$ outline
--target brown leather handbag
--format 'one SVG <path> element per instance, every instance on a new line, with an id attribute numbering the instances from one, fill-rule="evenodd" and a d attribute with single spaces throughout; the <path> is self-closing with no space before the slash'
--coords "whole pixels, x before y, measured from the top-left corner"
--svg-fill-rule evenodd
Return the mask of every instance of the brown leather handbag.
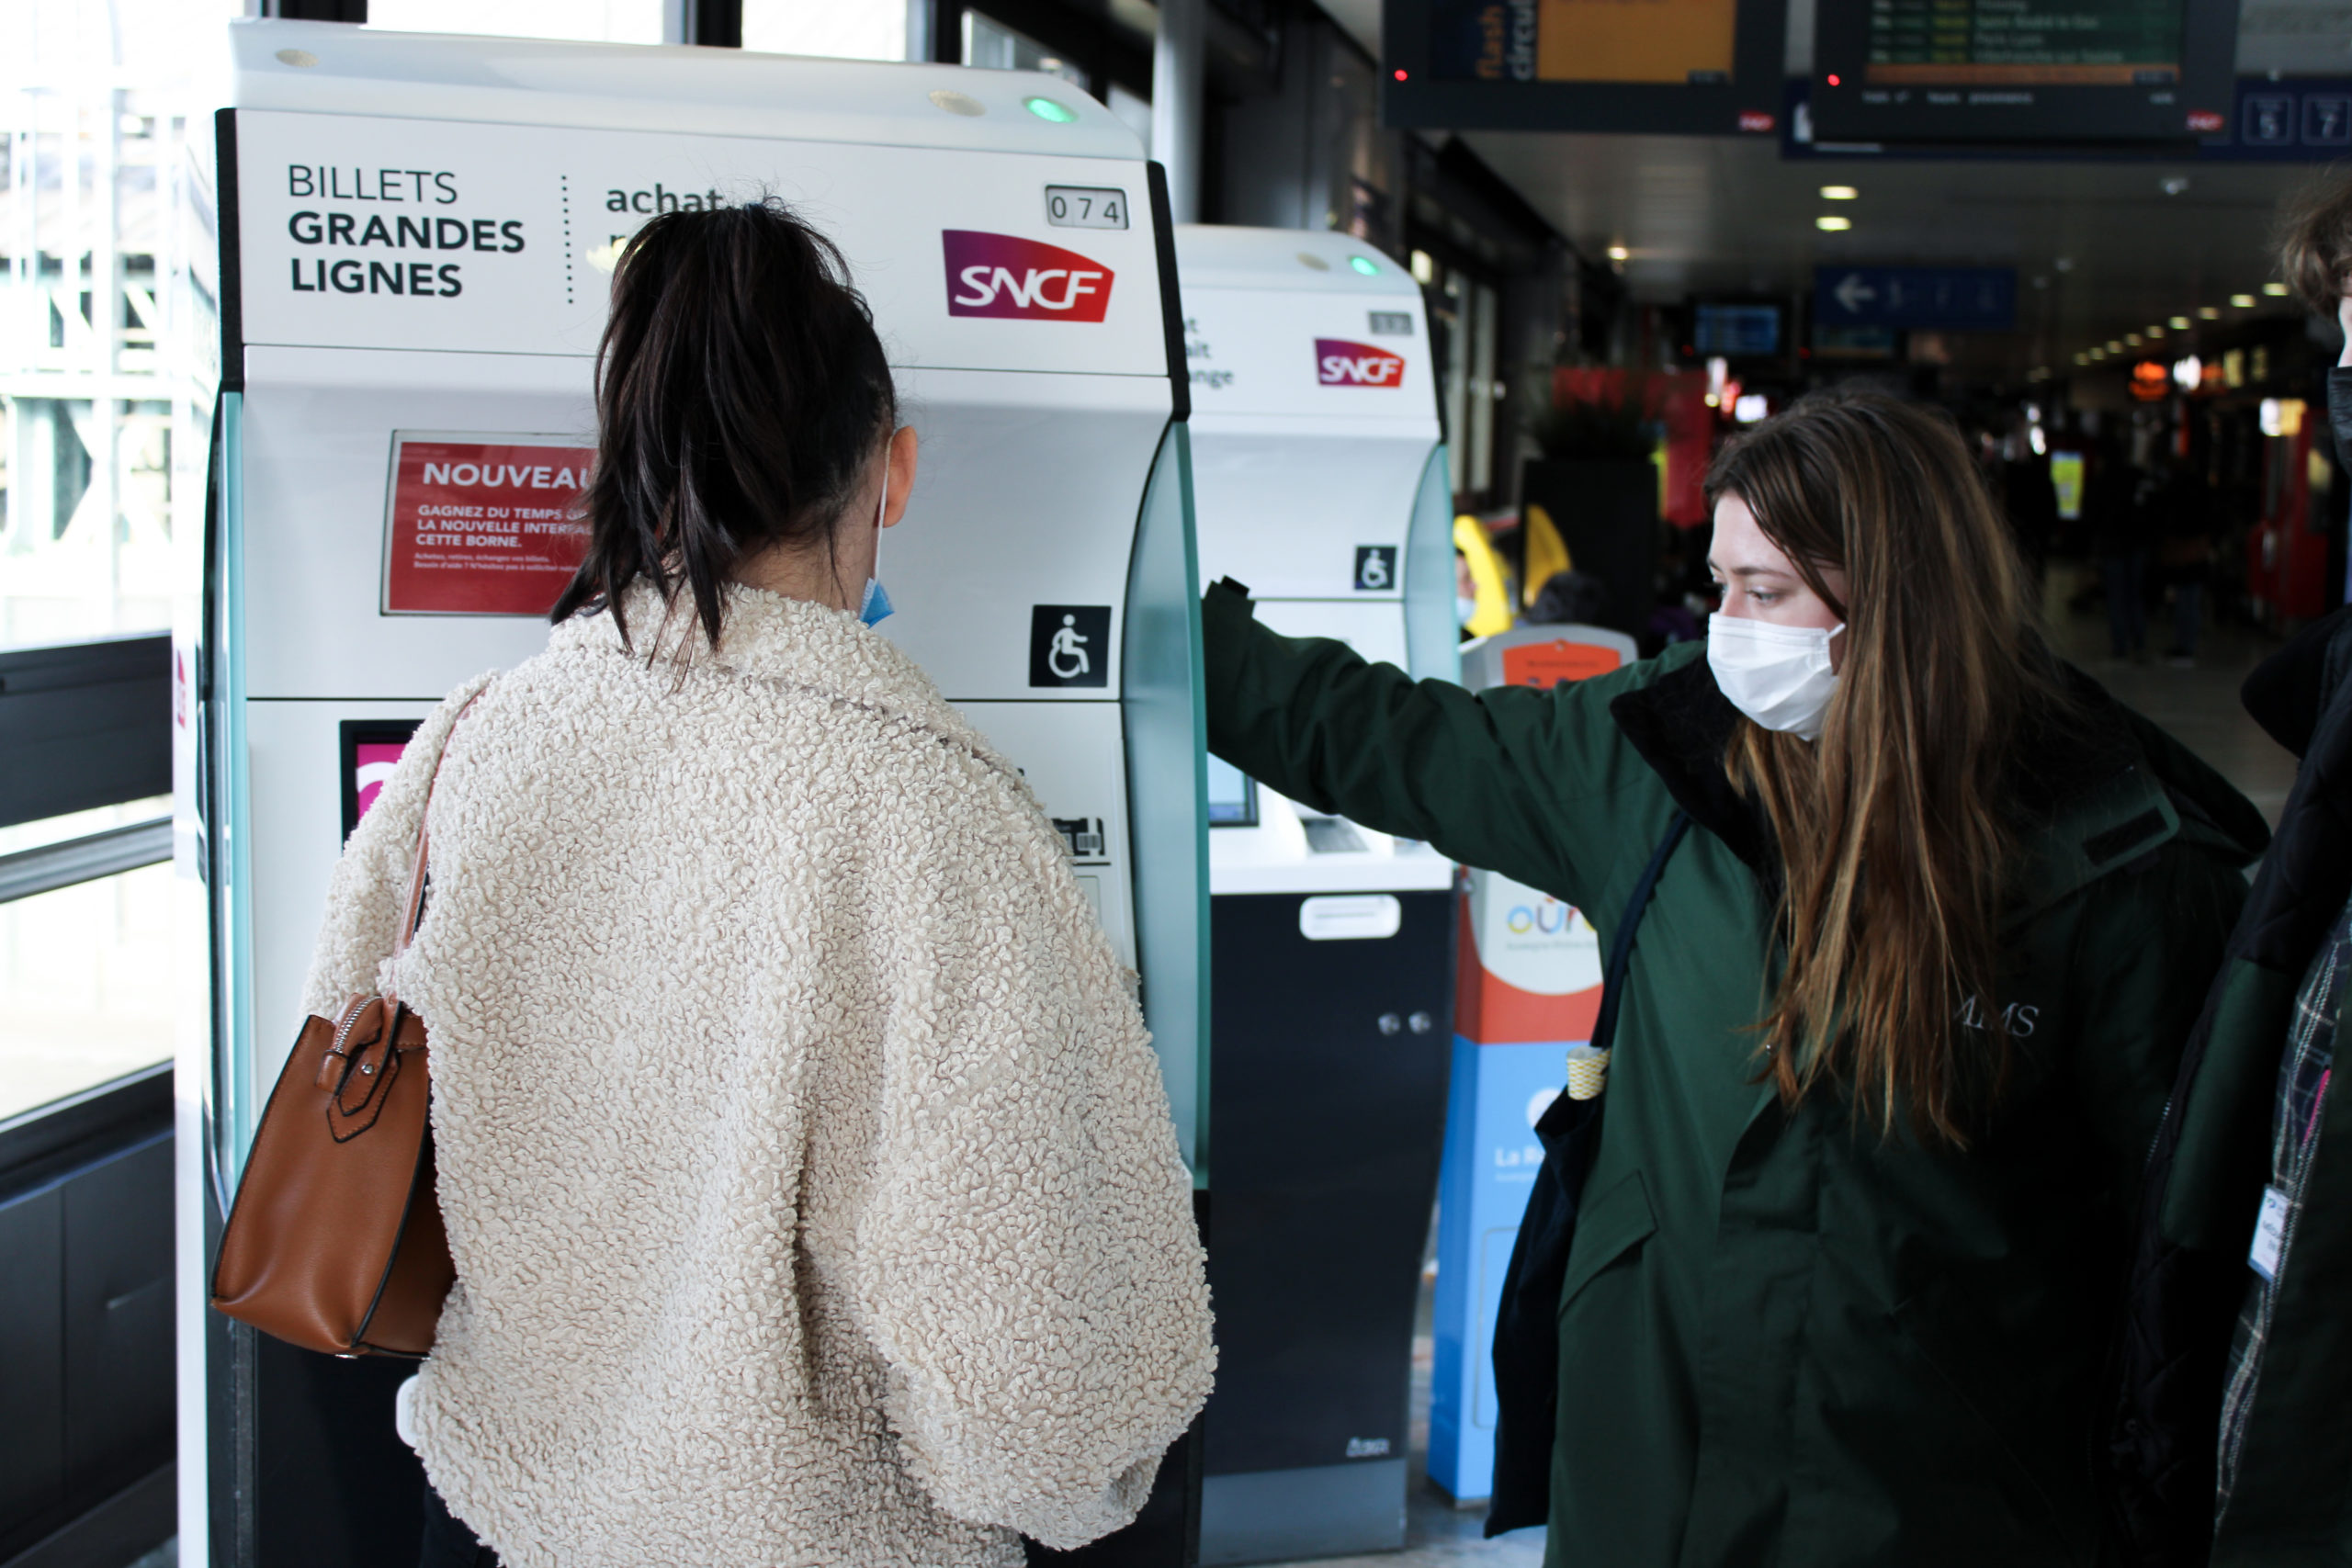
<path id="1" fill-rule="evenodd" d="M 429 1351 L 455 1271 L 438 1204 L 429 1120 L 429 1043 L 424 1021 L 391 996 L 352 996 L 333 1018 L 308 1017 L 265 1109 L 216 1258 L 210 1302 L 215 1310 L 297 1346 L 345 1357 L 379 1354 L 420 1359 Z M 428 834 L 421 819 L 413 873 L 394 957 L 405 953 L 421 919 L 428 858 Z"/>

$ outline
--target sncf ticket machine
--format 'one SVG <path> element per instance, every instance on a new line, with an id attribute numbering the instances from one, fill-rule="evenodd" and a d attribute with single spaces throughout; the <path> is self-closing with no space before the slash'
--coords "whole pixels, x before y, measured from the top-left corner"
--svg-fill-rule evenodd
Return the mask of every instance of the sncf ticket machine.
<path id="1" fill-rule="evenodd" d="M 1215 1198 L 1208 1268 L 1218 1314 L 1219 1376 L 1206 1413 L 1201 1562 L 1228 1563 L 1381 1550 L 1403 1545 L 1412 1320 L 1442 1138 L 1448 1014 L 1451 864 L 1429 848 L 1316 814 L 1215 761 L 1210 761 Z M 1202 576 L 1248 583 L 1262 621 L 1282 633 L 1340 637 L 1370 659 L 1450 679 L 1456 671 L 1451 520 L 1423 301 L 1413 279 L 1379 252 L 1340 234 L 1189 225 L 1179 230 Z"/>
<path id="2" fill-rule="evenodd" d="M 921 482 L 882 558 L 898 613 L 883 627 L 1023 770 L 1054 818 L 1114 943 L 1136 965 L 1187 1159 L 1201 1154 L 1204 890 L 1197 626 L 1170 233 L 1158 173 L 1113 115 L 1055 77 L 649 48 L 378 33 L 328 24 L 232 24 L 232 73 L 218 130 L 224 357 L 207 560 L 178 635 L 194 701 L 179 809 L 187 866 L 205 883 L 212 979 L 182 1066 L 182 1234 L 181 1318 L 183 1561 L 277 1565 L 413 1563 L 420 1470 L 393 1433 L 390 1398 L 406 1365 L 311 1356 L 207 1314 L 204 1267 L 266 1097 L 299 1024 L 299 993 L 338 847 L 419 716 L 469 674 L 532 656 L 581 544 L 570 510 L 593 439 L 592 367 L 618 246 L 654 213 L 778 194 L 838 241 L 872 307 L 924 448 Z M 1148 1514 L 1182 1534 L 1187 1465 L 1179 1456 Z"/>

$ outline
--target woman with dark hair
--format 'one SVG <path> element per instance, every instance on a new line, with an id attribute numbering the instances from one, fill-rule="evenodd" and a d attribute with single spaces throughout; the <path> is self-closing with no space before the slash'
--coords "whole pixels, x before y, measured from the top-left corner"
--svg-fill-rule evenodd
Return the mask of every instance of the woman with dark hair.
<path id="1" fill-rule="evenodd" d="M 598 367 L 599 443 L 585 558 L 543 655 L 459 688 L 424 725 L 338 866 L 308 995 L 374 991 L 429 797 L 431 903 L 394 980 L 431 1029 L 437 1191 L 458 1273 L 431 1356 L 401 1396 L 402 1425 L 431 1477 L 424 1562 L 516 1565 L 1021 1564 L 1021 1534 L 1070 1548 L 1126 1523 L 1208 1391 L 1214 1351 L 1190 1189 L 1131 984 L 1022 777 L 869 623 L 888 612 L 874 572 L 880 532 L 903 515 L 918 460 L 879 340 L 833 246 L 775 203 L 656 218 L 622 254 Z"/>
<path id="2" fill-rule="evenodd" d="M 1555 691 L 1420 683 L 1330 641 L 1284 639 L 1255 625 L 1245 589 L 1220 583 L 1204 600 L 1211 749 L 1283 794 L 1532 884 L 1586 911 L 1607 949 L 1638 918 L 1593 1155 L 1556 1308 L 1558 1385 L 1548 1465 L 1498 1469 L 1495 1519 L 1548 1517 L 1552 1566 L 2089 1564 L 2099 1546 L 2091 1458 L 2096 1397 L 2135 1183 L 2264 823 L 2222 778 L 2048 652 L 2011 536 L 1956 430 L 1939 415 L 1877 396 L 1811 400 L 1741 438 L 1712 472 L 1712 571 L 1724 594 L 1705 643 Z M 1645 915 L 1628 897 L 1660 865 Z"/>

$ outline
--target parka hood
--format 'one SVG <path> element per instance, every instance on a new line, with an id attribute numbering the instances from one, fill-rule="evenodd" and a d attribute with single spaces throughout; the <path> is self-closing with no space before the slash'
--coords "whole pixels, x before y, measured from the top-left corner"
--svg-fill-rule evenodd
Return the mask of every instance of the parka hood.
<path id="1" fill-rule="evenodd" d="M 2072 665 L 2061 666 L 2074 709 L 2024 739 L 2014 787 L 2029 863 L 2019 916 L 2038 910 L 2177 837 L 2189 837 L 2245 865 L 2261 854 L 2270 837 L 2261 813 L 2211 766 Z M 1610 711 L 1618 727 L 1695 822 L 1713 832 L 1771 887 L 1779 880 L 1769 825 L 1758 805 L 1732 787 L 1723 762 L 1739 715 L 1716 686 L 1701 642 L 1668 650 L 1657 679 L 1613 698 Z"/>

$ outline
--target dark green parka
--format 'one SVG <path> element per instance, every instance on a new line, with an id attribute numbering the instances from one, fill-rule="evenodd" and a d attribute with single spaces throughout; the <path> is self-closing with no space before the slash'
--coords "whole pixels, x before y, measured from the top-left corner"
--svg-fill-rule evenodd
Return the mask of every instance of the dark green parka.
<path id="1" fill-rule="evenodd" d="M 1256 625 L 1245 593 L 1222 583 L 1204 600 L 1209 742 L 1214 752 L 1289 796 L 1547 890 L 1588 914 L 1606 948 L 1618 913 L 1678 805 L 1697 826 L 1668 867 L 1641 930 L 1620 1021 L 1602 1141 L 1584 1195 L 1560 1306 L 1561 1387 L 1547 1563 L 1555 1568 L 2088 1563 L 2098 1537 L 2088 1450 L 2130 1197 L 2189 1029 L 2266 835 L 2260 816 L 2217 774 L 2086 682 L 2080 721 L 2039 745 L 2018 788 L 2029 848 L 1998 994 L 1954 1001 L 1966 1028 L 2005 1013 L 2019 1058 L 2000 1109 L 1964 1154 L 1881 1133 L 1828 1096 L 1789 1113 L 1759 1078 L 1753 1034 L 1766 989 L 1774 863 L 1761 817 L 1728 785 L 1722 757 L 1736 719 L 1696 645 L 1572 687 L 1471 692 L 1364 662 L 1339 642 L 1285 639 Z"/>

